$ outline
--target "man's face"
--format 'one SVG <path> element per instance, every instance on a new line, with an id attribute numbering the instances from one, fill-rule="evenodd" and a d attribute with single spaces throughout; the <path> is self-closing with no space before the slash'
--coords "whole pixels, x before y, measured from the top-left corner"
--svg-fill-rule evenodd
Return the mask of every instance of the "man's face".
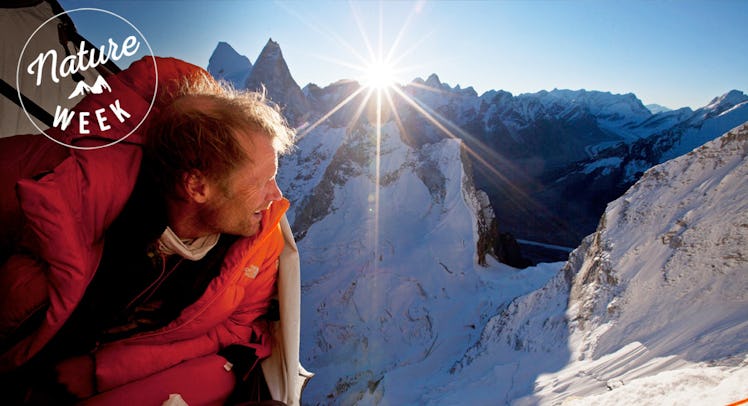
<path id="1" fill-rule="evenodd" d="M 244 137 L 240 137 L 240 142 L 245 153 L 250 159 L 231 173 L 222 185 L 214 184 L 214 192 L 199 215 L 202 222 L 210 229 L 216 232 L 242 236 L 253 236 L 260 230 L 262 211 L 267 210 L 273 201 L 279 201 L 282 197 L 282 193 L 278 187 L 275 178 L 278 166 L 277 155 L 270 140 L 265 136 L 254 134 L 251 142 Z"/>

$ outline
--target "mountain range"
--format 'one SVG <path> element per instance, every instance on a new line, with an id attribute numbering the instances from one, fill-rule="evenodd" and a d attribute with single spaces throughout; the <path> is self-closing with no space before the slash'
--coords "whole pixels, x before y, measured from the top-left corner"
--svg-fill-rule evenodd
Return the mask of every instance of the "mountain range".
<path id="1" fill-rule="evenodd" d="M 300 249 L 302 264 L 302 363 L 317 374 L 303 394 L 307 404 L 481 404 L 636 403 L 702 399 L 723 404 L 740 399 L 748 365 L 745 239 L 748 235 L 746 165 L 748 142 L 748 96 L 732 90 L 696 111 L 686 108 L 655 113 L 634 95 L 582 90 L 554 90 L 516 96 L 501 90 L 478 95 L 472 88 L 451 87 L 432 75 L 398 88 L 408 98 L 393 96 L 393 105 L 384 109 L 381 127 L 378 131 L 373 107 L 355 81 L 342 80 L 322 88 L 311 83 L 302 88 L 294 81 L 278 44 L 270 39 L 253 66 L 222 42 L 210 60 L 209 73 L 250 91 L 263 87 L 300 133 L 295 152 L 281 160 L 277 181 L 292 204 L 288 216 Z"/>
<path id="2" fill-rule="evenodd" d="M 393 96 L 394 106 L 406 134 L 405 141 L 415 147 L 452 137 L 460 138 L 468 150 L 476 186 L 486 192 L 496 215 L 497 229 L 520 240 L 572 248 L 593 230 L 607 203 L 619 196 L 648 168 L 686 152 L 748 120 L 748 96 L 739 91 L 731 91 L 696 111 L 686 108 L 653 114 L 634 94 L 620 95 L 597 91 L 575 90 L 555 90 L 515 96 L 505 91 L 489 91 L 479 96 L 472 88 L 449 87 L 434 74 L 425 80 L 417 79 L 401 88 L 414 102 Z M 262 82 L 272 99 L 284 107 L 287 116 L 294 125 L 300 126 L 324 115 L 359 89 L 358 83 L 343 79 L 324 88 L 309 83 L 302 90 L 291 75 L 278 44 L 270 39 L 252 67 L 247 59 L 243 69 L 250 72 L 243 84 L 233 82 L 237 88 L 257 89 Z M 365 97 L 364 91 L 326 120 L 334 127 L 349 126 Z M 541 245 L 523 244 L 523 253 L 534 262 L 564 259 L 568 252 L 544 249 Z M 220 72 L 242 70 L 227 62 L 233 68 L 224 68 L 217 61 L 229 45 L 221 42 L 211 58 L 210 72 L 220 78 L 229 79 Z M 426 111 L 452 133 L 448 134 L 418 110 Z"/>

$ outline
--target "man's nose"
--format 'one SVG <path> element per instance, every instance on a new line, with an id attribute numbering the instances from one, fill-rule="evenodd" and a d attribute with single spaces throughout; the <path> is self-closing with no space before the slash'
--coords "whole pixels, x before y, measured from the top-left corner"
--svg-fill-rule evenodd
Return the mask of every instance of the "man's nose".
<path id="1" fill-rule="evenodd" d="M 268 186 L 269 188 L 267 195 L 267 200 L 270 201 L 276 201 L 280 200 L 284 197 L 283 196 L 282 192 L 278 186 L 275 178 L 273 178 Z"/>

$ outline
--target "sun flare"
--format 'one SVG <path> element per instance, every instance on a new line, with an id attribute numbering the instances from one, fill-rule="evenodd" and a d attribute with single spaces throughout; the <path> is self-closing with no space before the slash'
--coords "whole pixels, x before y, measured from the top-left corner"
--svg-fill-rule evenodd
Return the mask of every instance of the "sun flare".
<path id="1" fill-rule="evenodd" d="M 365 87 L 376 90 L 382 90 L 390 87 L 394 85 L 396 80 L 394 67 L 392 65 L 382 62 L 373 62 L 365 69 L 362 83 Z"/>

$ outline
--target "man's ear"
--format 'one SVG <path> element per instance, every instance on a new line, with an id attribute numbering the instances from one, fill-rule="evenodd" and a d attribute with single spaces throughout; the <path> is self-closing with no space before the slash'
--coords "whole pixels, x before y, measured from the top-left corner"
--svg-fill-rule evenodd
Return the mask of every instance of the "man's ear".
<path id="1" fill-rule="evenodd" d="M 211 188 L 208 179 L 201 171 L 194 169 L 189 172 L 185 172 L 182 176 L 182 184 L 186 196 L 188 200 L 198 203 L 205 203 L 208 199 L 211 192 Z"/>

